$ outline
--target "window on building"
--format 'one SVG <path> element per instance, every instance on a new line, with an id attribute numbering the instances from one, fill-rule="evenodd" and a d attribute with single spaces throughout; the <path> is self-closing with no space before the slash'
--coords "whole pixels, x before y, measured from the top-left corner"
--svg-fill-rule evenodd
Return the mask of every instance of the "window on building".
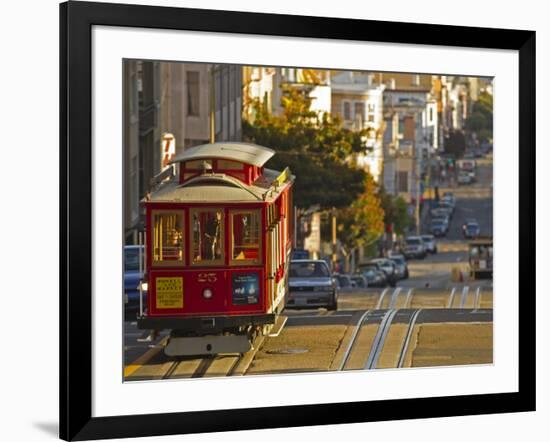
<path id="1" fill-rule="evenodd" d="M 343 105 L 343 112 L 344 120 L 351 120 L 351 106 L 349 102 L 344 102 Z"/>
<path id="2" fill-rule="evenodd" d="M 369 103 L 367 108 L 369 113 L 375 113 L 376 109 L 376 105 L 371 103 Z"/>
<path id="3" fill-rule="evenodd" d="M 199 116 L 200 112 L 199 74 L 199 72 L 193 71 L 188 71 L 186 75 L 187 81 L 187 114 L 191 116 Z"/>
<path id="4" fill-rule="evenodd" d="M 368 122 L 372 122 L 373 124 L 375 122 L 375 118 L 374 114 L 368 114 L 367 119 Z"/>
<path id="5" fill-rule="evenodd" d="M 397 173 L 397 186 L 398 192 L 408 192 L 408 172 L 406 171 L 400 171 L 398 172 Z"/>
<path id="6" fill-rule="evenodd" d="M 365 118 L 365 106 L 363 102 L 355 102 L 354 105 L 354 111 L 355 119 L 359 121 L 359 123 L 362 123 Z"/>
<path id="7" fill-rule="evenodd" d="M 191 227 L 192 249 L 192 263 L 196 265 L 204 265 L 219 264 L 223 263 L 224 255 L 224 213 L 223 209 L 198 209 L 191 211 Z"/>
<path id="8" fill-rule="evenodd" d="M 430 107 L 429 110 L 429 121 L 431 124 L 434 120 L 433 113 L 433 107 Z"/>
<path id="9" fill-rule="evenodd" d="M 183 263 L 184 259 L 183 246 L 184 243 L 183 238 L 183 212 L 166 212 L 153 212 L 153 246 L 152 255 L 153 265 L 172 264 Z"/>
<path id="10" fill-rule="evenodd" d="M 252 211 L 241 211 L 231 213 L 231 259 L 234 264 L 241 264 L 259 263 L 261 259 L 260 210 Z"/>

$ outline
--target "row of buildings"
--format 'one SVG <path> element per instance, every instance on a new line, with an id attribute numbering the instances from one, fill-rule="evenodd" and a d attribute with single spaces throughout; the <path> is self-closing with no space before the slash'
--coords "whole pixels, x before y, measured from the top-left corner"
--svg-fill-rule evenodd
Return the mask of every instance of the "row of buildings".
<path id="1" fill-rule="evenodd" d="M 254 102 L 260 101 L 266 110 L 275 114 L 282 112 L 281 97 L 284 85 L 307 89 L 311 102 L 311 110 L 339 117 L 347 129 L 365 131 L 365 150 L 354 159 L 355 163 L 369 172 L 391 194 L 403 196 L 413 210 L 423 193 L 425 184 L 429 181 L 431 159 L 444 149 L 446 136 L 453 131 L 462 129 L 472 103 L 483 89 L 490 91 L 490 79 L 395 73 L 340 71 L 310 69 L 127 60 L 124 64 L 125 110 L 124 114 L 125 208 L 126 242 L 133 243 L 140 228 L 139 200 L 147 193 L 152 178 L 162 171 L 171 156 L 187 148 L 211 141 L 242 141 L 242 119 L 254 120 Z"/>

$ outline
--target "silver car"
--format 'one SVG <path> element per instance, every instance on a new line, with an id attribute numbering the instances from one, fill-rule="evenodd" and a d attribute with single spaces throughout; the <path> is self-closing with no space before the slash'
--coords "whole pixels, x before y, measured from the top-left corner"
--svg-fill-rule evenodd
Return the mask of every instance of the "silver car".
<path id="1" fill-rule="evenodd" d="M 338 291 L 336 285 L 329 268 L 326 262 L 322 260 L 292 260 L 290 265 L 289 280 L 289 294 L 286 301 L 286 307 L 325 307 L 330 310 L 337 310 L 337 305 Z"/>
<path id="2" fill-rule="evenodd" d="M 423 259 L 426 257 L 427 253 L 423 240 L 420 236 L 410 236 L 405 239 L 405 244 L 403 250 L 403 255 L 408 259 L 415 258 L 419 258 Z"/>
<path id="3" fill-rule="evenodd" d="M 426 249 L 428 252 L 433 254 L 437 253 L 437 249 L 436 240 L 434 236 L 435 235 L 421 235 L 423 241 Z"/>
<path id="4" fill-rule="evenodd" d="M 397 272 L 399 279 L 407 279 L 409 276 L 409 272 L 406 260 L 404 256 L 400 254 L 391 254 L 390 256 L 389 254 L 389 259 L 393 261 L 395 263 Z"/>

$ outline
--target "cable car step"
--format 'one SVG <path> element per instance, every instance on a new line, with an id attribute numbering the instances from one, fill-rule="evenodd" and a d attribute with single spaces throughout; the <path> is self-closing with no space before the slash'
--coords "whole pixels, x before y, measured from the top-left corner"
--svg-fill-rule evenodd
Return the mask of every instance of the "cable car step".
<path id="1" fill-rule="evenodd" d="M 180 356 L 207 355 L 225 353 L 245 353 L 252 349 L 252 345 L 247 335 L 219 335 L 221 336 L 211 335 L 213 336 L 193 337 L 170 337 L 167 345 L 164 351 L 167 356 Z"/>

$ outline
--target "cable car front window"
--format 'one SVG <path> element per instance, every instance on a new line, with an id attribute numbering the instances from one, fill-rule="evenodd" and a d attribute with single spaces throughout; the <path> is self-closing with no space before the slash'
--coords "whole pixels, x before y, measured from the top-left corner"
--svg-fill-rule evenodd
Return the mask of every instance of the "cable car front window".
<path id="1" fill-rule="evenodd" d="M 153 212 L 153 251 L 152 256 L 154 264 L 168 265 L 172 264 L 183 263 L 183 218 L 182 213 L 166 212 Z"/>
<path id="2" fill-rule="evenodd" d="M 231 259 L 234 264 L 241 264 L 258 263 L 261 261 L 260 232 L 260 210 L 251 211 L 235 212 L 231 213 L 232 246 Z"/>
<path id="3" fill-rule="evenodd" d="M 206 265 L 223 263 L 223 249 L 224 213 L 222 209 L 197 209 L 192 212 L 192 236 L 193 244 L 192 248 L 193 252 L 192 259 L 193 264 L 201 264 Z"/>

